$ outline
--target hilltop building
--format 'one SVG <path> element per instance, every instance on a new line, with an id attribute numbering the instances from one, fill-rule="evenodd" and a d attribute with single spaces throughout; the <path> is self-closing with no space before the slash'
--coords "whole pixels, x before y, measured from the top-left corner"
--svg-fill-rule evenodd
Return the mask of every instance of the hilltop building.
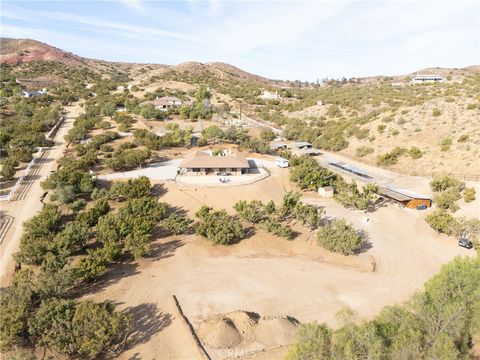
<path id="1" fill-rule="evenodd" d="M 411 83 L 423 83 L 438 82 L 442 82 L 444 81 L 443 77 L 442 77 L 438 75 L 416 75 L 411 81 Z"/>
<path id="2" fill-rule="evenodd" d="M 209 152 L 196 150 L 188 154 L 179 165 L 179 173 L 187 175 L 218 175 L 226 173 L 233 175 L 239 175 L 248 174 L 250 166 L 248 161 L 243 153 L 235 150 L 225 151 L 220 155 L 217 156 L 213 155 Z"/>
<path id="3" fill-rule="evenodd" d="M 264 100 L 275 100 L 280 99 L 280 94 L 279 96 L 278 91 L 272 92 L 264 90 L 261 95 L 261 98 Z"/>
<path id="4" fill-rule="evenodd" d="M 47 95 L 47 91 L 44 87 L 44 89 L 38 91 L 34 91 L 22 90 L 22 95 L 24 98 L 28 98 L 38 96 L 42 96 Z"/>

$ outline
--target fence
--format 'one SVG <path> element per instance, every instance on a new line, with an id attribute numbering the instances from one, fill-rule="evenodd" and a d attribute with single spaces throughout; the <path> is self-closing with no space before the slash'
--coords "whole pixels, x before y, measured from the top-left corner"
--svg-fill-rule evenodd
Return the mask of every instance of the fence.
<path id="1" fill-rule="evenodd" d="M 65 116 L 62 116 L 48 133 L 47 135 L 46 133 L 46 139 L 51 140 L 55 137 L 56 133 L 65 120 Z"/>
<path id="2" fill-rule="evenodd" d="M 32 159 L 25 169 L 23 175 L 17 180 L 15 184 L 12 188 L 7 195 L 4 195 L 0 196 L 0 201 L 11 201 L 18 190 L 30 173 L 33 166 L 39 158 L 41 158 L 43 151 L 42 147 L 38 148 L 38 152 L 34 155 Z"/>

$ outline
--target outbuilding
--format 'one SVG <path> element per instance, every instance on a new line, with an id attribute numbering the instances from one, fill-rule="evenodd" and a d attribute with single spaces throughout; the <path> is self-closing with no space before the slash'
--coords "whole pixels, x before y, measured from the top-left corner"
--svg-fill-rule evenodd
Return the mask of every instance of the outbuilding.
<path id="1" fill-rule="evenodd" d="M 334 194 L 334 188 L 331 186 L 323 186 L 325 187 L 320 187 L 318 190 L 318 195 L 319 193 L 320 197 L 327 198 L 332 198 Z"/>
<path id="2" fill-rule="evenodd" d="M 423 209 L 431 207 L 432 201 L 428 196 L 423 195 L 412 192 L 408 190 L 398 188 L 390 186 L 384 187 L 379 187 L 379 194 L 385 198 L 391 201 L 406 207 L 414 209 Z"/>

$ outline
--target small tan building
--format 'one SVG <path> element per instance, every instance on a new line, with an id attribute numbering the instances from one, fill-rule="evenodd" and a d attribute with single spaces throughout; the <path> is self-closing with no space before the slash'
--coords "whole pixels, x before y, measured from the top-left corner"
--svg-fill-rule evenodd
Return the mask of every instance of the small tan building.
<path id="1" fill-rule="evenodd" d="M 332 198 L 334 194 L 334 188 L 331 186 L 323 186 L 325 187 L 320 187 L 318 190 L 318 195 L 319 193 L 320 197 L 327 198 Z"/>
<path id="2" fill-rule="evenodd" d="M 197 151 L 190 152 L 179 165 L 179 173 L 187 175 L 220 175 L 225 173 L 231 175 L 238 175 L 247 174 L 250 167 L 248 161 L 243 153 L 236 150 L 225 152 L 221 155 L 213 155 L 208 152 L 196 150 Z"/>

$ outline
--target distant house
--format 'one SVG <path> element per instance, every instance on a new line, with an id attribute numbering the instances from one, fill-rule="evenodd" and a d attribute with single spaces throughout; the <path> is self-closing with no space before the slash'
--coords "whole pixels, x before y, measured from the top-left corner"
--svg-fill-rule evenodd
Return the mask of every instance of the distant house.
<path id="1" fill-rule="evenodd" d="M 152 104 L 156 109 L 163 110 L 167 110 L 174 107 L 178 107 L 182 105 L 182 100 L 176 97 L 170 96 L 164 96 L 166 97 L 161 97 L 154 100 L 148 103 Z"/>
<path id="2" fill-rule="evenodd" d="M 438 75 L 416 75 L 411 81 L 411 83 L 419 83 L 438 82 L 442 82 L 444 81 L 443 77 L 442 77 Z"/>
<path id="3" fill-rule="evenodd" d="M 39 96 L 43 96 L 47 94 L 47 90 L 45 88 L 43 89 L 38 91 L 34 91 L 22 90 L 22 96 L 25 98 L 27 98 Z"/>
<path id="4" fill-rule="evenodd" d="M 334 194 L 334 188 L 331 186 L 326 186 L 318 188 L 318 193 L 321 197 L 326 198 L 332 198 Z"/>
<path id="5" fill-rule="evenodd" d="M 273 100 L 280 99 L 280 94 L 279 96 L 278 91 L 272 92 L 264 90 L 261 95 L 261 98 L 264 100 Z"/>
<path id="6" fill-rule="evenodd" d="M 250 167 L 248 161 L 243 153 L 238 151 L 225 151 L 223 155 L 215 156 L 208 152 L 195 150 L 189 153 L 179 165 L 179 173 L 187 175 L 218 175 L 224 173 L 228 173 L 232 175 L 238 175 L 247 174 Z"/>
<path id="7" fill-rule="evenodd" d="M 379 187 L 378 191 L 381 196 L 389 200 L 399 204 L 408 208 L 417 209 L 421 209 L 426 208 L 431 206 L 432 200 L 427 196 L 415 193 L 408 190 L 398 188 L 391 186 L 387 186 L 385 187 Z"/>

